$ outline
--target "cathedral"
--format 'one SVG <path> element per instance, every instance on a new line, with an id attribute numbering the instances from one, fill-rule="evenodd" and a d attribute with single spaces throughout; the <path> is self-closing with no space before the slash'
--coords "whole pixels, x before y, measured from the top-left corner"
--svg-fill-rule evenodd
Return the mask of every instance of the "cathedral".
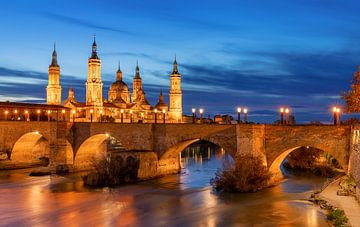
<path id="1" fill-rule="evenodd" d="M 116 80 L 111 85 L 107 93 L 107 100 L 103 95 L 103 84 L 101 78 L 101 61 L 97 52 L 97 45 L 94 37 L 91 54 L 88 60 L 88 77 L 86 81 L 86 98 L 85 102 L 80 102 L 76 100 L 74 91 L 72 87 L 69 87 L 68 96 L 64 102 L 63 106 L 70 110 L 70 120 L 78 122 L 113 122 L 130 123 L 134 122 L 152 123 L 156 122 L 161 123 L 182 123 L 182 101 L 181 76 L 178 70 L 178 65 L 175 57 L 173 65 L 173 70 L 170 76 L 169 106 L 165 101 L 161 90 L 156 104 L 152 106 L 146 97 L 138 64 L 136 66 L 136 71 L 133 78 L 132 91 L 129 87 L 123 80 L 123 76 L 119 63 L 116 73 Z M 47 105 L 62 105 L 61 95 L 62 89 L 60 82 L 60 67 L 57 61 L 57 54 L 54 46 L 51 63 L 48 70 L 48 84 L 46 90 Z"/>

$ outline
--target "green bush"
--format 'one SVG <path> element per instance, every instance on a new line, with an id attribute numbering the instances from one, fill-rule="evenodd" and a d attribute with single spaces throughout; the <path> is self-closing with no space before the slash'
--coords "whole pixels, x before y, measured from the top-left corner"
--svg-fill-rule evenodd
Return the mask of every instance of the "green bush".
<path id="1" fill-rule="evenodd" d="M 327 215 L 327 219 L 329 220 L 337 227 L 347 226 L 348 219 L 345 215 L 344 211 L 339 209 L 337 209 L 330 211 Z"/>
<path id="2" fill-rule="evenodd" d="M 234 162 L 234 163 L 227 161 L 223 163 L 223 167 L 216 172 L 214 177 L 210 182 L 214 189 L 219 191 L 236 192 L 255 192 L 269 186 L 267 185 L 271 177 L 270 173 L 260 157 L 246 156 L 236 156 Z"/>

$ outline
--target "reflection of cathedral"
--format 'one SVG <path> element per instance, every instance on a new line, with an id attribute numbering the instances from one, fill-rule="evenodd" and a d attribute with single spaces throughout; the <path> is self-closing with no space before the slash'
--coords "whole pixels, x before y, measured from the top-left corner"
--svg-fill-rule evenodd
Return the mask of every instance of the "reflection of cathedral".
<path id="1" fill-rule="evenodd" d="M 64 106 L 71 109 L 70 118 L 80 122 L 91 121 L 139 122 L 154 122 L 156 118 L 160 122 L 164 122 L 164 117 L 166 122 L 171 123 L 182 123 L 182 101 L 181 78 L 176 59 L 173 66 L 173 71 L 170 76 L 170 91 L 169 95 L 170 107 L 165 103 L 162 91 L 160 91 L 159 99 L 155 107 L 151 106 L 145 95 L 143 87 L 138 64 L 136 66 L 136 72 L 133 79 L 132 94 L 130 94 L 130 90 L 127 84 L 123 80 L 123 76 L 119 63 L 116 75 L 116 81 L 110 87 L 108 93 L 108 99 L 103 98 L 103 84 L 101 80 L 101 62 L 98 56 L 96 43 L 94 38 L 91 57 L 88 60 L 88 78 L 86 82 L 86 103 L 79 102 L 75 99 L 74 90 L 70 86 L 67 99 L 64 102 Z M 57 62 L 57 54 L 54 48 L 51 66 L 49 66 L 49 79 L 47 89 L 47 104 L 61 105 L 60 67 Z"/>

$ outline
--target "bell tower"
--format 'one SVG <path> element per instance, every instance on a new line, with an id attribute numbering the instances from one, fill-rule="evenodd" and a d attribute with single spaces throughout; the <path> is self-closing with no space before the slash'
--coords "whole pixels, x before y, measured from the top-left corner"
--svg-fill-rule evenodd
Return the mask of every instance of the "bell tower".
<path id="1" fill-rule="evenodd" d="M 52 105 L 61 105 L 61 95 L 62 89 L 60 83 L 60 68 L 57 62 L 57 54 L 55 44 L 54 45 L 54 49 L 52 55 L 52 61 L 48 69 L 48 84 L 46 89 L 47 97 L 47 104 Z"/>
<path id="2" fill-rule="evenodd" d="M 140 89 L 141 91 L 142 89 L 142 81 L 139 70 L 138 61 L 136 67 L 136 72 L 134 77 L 133 80 L 133 87 L 132 98 L 131 96 L 132 100 L 132 101 L 136 100 L 138 97 Z"/>
<path id="3" fill-rule="evenodd" d="M 171 73 L 170 80 L 170 85 L 169 100 L 170 104 L 169 113 L 171 119 L 176 123 L 182 123 L 182 99 L 181 80 L 181 76 L 178 70 L 178 66 L 176 56 L 175 57 L 173 65 L 173 72 Z"/>
<path id="4" fill-rule="evenodd" d="M 88 78 L 86 82 L 86 105 L 98 106 L 102 106 L 103 105 L 102 92 L 103 84 L 101 80 L 101 62 L 97 54 L 97 46 L 96 41 L 94 35 L 94 41 L 92 45 L 92 52 L 91 56 L 88 60 Z"/>

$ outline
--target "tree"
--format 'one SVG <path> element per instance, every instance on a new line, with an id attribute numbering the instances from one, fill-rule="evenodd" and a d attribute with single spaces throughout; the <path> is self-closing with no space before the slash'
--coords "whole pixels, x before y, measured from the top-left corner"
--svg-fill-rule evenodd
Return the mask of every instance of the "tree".
<path id="1" fill-rule="evenodd" d="M 351 90 L 347 92 L 344 92 L 342 96 L 346 103 L 345 112 L 349 113 L 353 113 L 360 112 L 360 67 L 359 67 L 357 72 L 355 72 L 353 78 L 350 82 L 351 82 L 351 85 L 350 86 Z"/>
<path id="2" fill-rule="evenodd" d="M 270 173 L 260 157 L 248 156 L 236 156 L 233 163 L 229 162 L 225 162 L 222 169 L 220 169 L 215 173 L 215 177 L 210 182 L 214 189 L 219 191 L 223 190 L 229 192 L 255 192 L 267 187 L 272 174 Z"/>

